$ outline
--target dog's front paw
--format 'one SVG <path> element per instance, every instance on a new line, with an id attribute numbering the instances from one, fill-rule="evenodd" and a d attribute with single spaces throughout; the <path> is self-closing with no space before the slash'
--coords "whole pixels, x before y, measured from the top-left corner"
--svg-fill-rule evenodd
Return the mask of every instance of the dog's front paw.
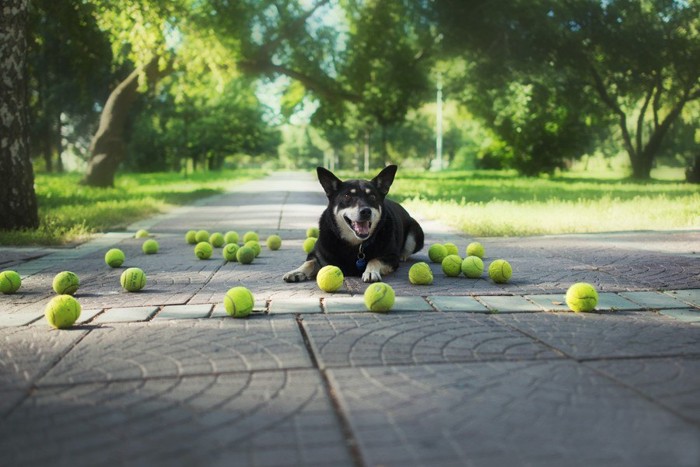
<path id="1" fill-rule="evenodd" d="M 293 270 L 284 275 L 283 278 L 284 281 L 289 283 L 296 282 L 301 282 L 306 281 L 310 279 L 305 272 L 297 270 Z"/>
<path id="2" fill-rule="evenodd" d="M 364 282 L 368 283 L 379 282 L 382 280 L 381 274 L 377 271 L 372 271 L 366 270 L 363 274 L 362 278 Z"/>

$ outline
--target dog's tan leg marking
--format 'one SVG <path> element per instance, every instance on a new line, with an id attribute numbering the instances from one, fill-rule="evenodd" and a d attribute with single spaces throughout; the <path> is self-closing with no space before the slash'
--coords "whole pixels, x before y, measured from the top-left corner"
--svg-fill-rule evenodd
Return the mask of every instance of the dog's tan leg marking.
<path id="1" fill-rule="evenodd" d="M 406 261 L 408 258 L 414 251 L 416 247 L 416 243 L 414 234 L 410 233 L 407 236 L 402 253 L 400 259 L 402 261 Z"/>
<path id="2" fill-rule="evenodd" d="M 364 282 L 378 282 L 382 280 L 382 276 L 391 273 L 395 269 L 388 265 L 387 265 L 378 259 L 371 259 L 368 263 L 364 272 L 362 278 Z"/>
<path id="3" fill-rule="evenodd" d="M 300 267 L 294 270 L 287 273 L 283 276 L 283 280 L 287 282 L 300 282 L 309 280 L 313 279 L 316 275 L 318 271 L 317 262 L 315 259 L 313 259 L 304 262 Z"/>

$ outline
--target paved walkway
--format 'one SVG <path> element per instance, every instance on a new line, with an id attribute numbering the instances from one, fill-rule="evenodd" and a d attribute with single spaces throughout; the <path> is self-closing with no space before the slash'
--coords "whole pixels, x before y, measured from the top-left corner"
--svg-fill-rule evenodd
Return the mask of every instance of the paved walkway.
<path id="1" fill-rule="evenodd" d="M 398 294 L 395 310 L 385 316 L 363 312 L 362 295 L 366 284 L 351 277 L 338 294 L 322 293 L 314 283 L 285 284 L 281 276 L 304 260 L 301 246 L 306 228 L 315 223 L 326 202 L 319 185 L 310 175 L 278 173 L 262 181 L 244 183 L 230 192 L 134 225 L 127 233 L 109 233 L 75 249 L 0 249 L 0 269 L 16 269 L 25 279 L 19 294 L 0 296 L 0 460 L 1 465 L 186 465 L 466 465 L 699 466 L 700 458 L 700 231 L 681 231 L 482 239 L 489 260 L 505 257 L 515 268 L 511 283 L 499 286 L 485 279 L 445 278 L 436 264 L 433 286 L 410 286 L 406 266 L 387 278 Z M 251 266 L 224 262 L 216 250 L 213 260 L 197 260 L 183 238 L 186 229 L 281 234 L 282 250 L 264 252 Z M 54 274 L 68 269 L 80 274 L 81 324 L 67 331 L 51 330 L 42 317 Z M 149 275 L 145 291 L 127 294 L 119 288 L 120 269 L 112 270 L 103 263 L 104 252 L 115 245 L 126 251 L 126 266 L 139 266 Z M 593 282 L 602 294 L 598 314 L 564 312 L 563 292 L 575 281 Z M 256 314 L 244 321 L 226 317 L 221 305 L 224 292 L 234 285 L 249 286 L 256 298 Z M 427 243 L 452 241 L 462 250 L 471 239 L 424 220 Z M 144 255 L 132 231 L 147 227 L 162 247 L 158 255 Z M 412 261 L 428 260 L 424 249 Z"/>

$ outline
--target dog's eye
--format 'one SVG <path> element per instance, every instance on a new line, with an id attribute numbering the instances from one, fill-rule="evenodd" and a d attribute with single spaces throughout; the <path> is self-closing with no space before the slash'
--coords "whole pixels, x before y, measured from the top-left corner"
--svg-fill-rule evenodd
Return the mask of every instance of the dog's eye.
<path id="1" fill-rule="evenodd" d="M 369 197 L 369 198 L 371 201 L 375 201 L 376 200 L 376 196 L 374 194 L 370 194 Z"/>
<path id="2" fill-rule="evenodd" d="M 345 193 L 344 195 L 344 199 L 347 200 L 348 200 L 352 199 L 352 195 L 349 193 Z"/>

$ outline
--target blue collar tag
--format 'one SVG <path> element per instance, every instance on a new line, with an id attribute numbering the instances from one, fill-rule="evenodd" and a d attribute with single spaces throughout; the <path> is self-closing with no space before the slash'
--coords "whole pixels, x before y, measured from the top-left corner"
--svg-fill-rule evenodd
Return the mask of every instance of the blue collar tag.
<path id="1" fill-rule="evenodd" d="M 360 272 L 364 272 L 366 268 L 367 264 L 367 262 L 364 257 L 362 258 L 358 258 L 356 262 L 356 266 L 357 268 Z"/>

